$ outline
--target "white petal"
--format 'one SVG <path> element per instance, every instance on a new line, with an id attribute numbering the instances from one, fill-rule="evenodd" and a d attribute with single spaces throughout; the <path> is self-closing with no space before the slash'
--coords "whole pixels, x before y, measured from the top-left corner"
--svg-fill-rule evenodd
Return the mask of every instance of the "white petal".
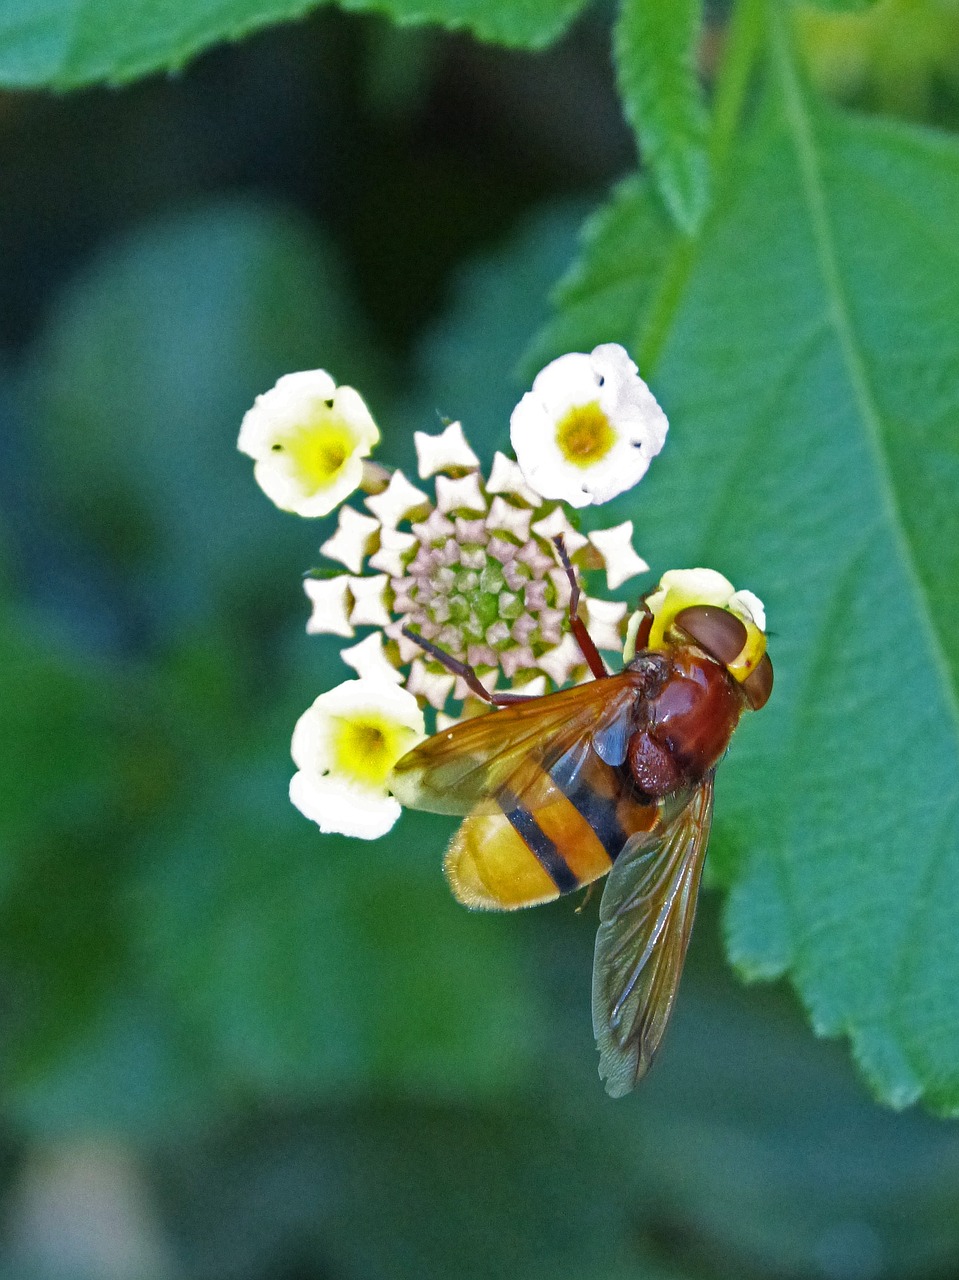
<path id="1" fill-rule="evenodd" d="M 410 483 L 401 471 L 397 470 L 393 474 L 387 487 L 383 492 L 365 499 L 365 505 L 381 523 L 384 527 L 395 528 L 400 521 L 419 515 L 425 516 L 429 507 L 429 500 L 426 494 Z"/>
<path id="2" fill-rule="evenodd" d="M 531 698 L 545 695 L 547 692 L 547 682 L 546 677 L 542 675 L 538 675 L 522 684 L 517 685 L 515 691 Z"/>
<path id="3" fill-rule="evenodd" d="M 573 528 L 561 508 L 557 506 L 549 515 L 532 526 L 533 533 L 552 543 L 552 539 L 559 535 L 563 536 L 568 555 L 572 556 L 587 543 L 587 539 Z"/>
<path id="4" fill-rule="evenodd" d="M 438 435 L 432 435 L 422 432 L 414 432 L 414 441 L 418 462 L 418 473 L 421 479 L 425 479 L 439 472 L 454 472 L 478 468 L 480 461 L 465 439 L 461 423 L 454 422 Z"/>
<path id="5" fill-rule="evenodd" d="M 502 494 L 519 498 L 531 507 L 539 507 L 542 502 L 542 497 L 525 483 L 519 465 L 498 450 L 494 455 L 492 468 L 486 486 L 487 492 L 491 494 Z"/>
<path id="6" fill-rule="evenodd" d="M 733 593 L 728 602 L 728 609 L 751 622 L 760 630 L 766 632 L 766 615 L 763 603 L 754 593 L 748 590 L 741 590 Z"/>
<path id="7" fill-rule="evenodd" d="M 355 574 L 359 574 L 363 567 L 363 561 L 368 552 L 380 523 L 371 517 L 365 516 L 348 506 L 343 506 L 340 510 L 337 531 L 320 548 L 322 554 L 343 564 Z"/>
<path id="8" fill-rule="evenodd" d="M 369 563 L 371 568 L 378 569 L 393 577 L 403 577 L 406 571 L 406 565 L 410 551 L 419 544 L 415 534 L 403 532 L 385 525 L 381 528 L 379 549 L 370 557 Z"/>
<path id="9" fill-rule="evenodd" d="M 333 634 L 351 638 L 355 633 L 349 621 L 349 614 L 352 604 L 349 592 L 349 578 L 346 574 L 327 579 L 309 578 L 304 580 L 304 589 L 312 603 L 312 613 L 305 630 L 310 634 Z"/>
<path id="10" fill-rule="evenodd" d="M 391 663 L 386 654 L 381 633 L 376 631 L 357 644 L 340 651 L 340 657 L 348 665 L 354 669 L 361 679 L 377 679 L 399 684 L 403 683 L 402 675 Z"/>
<path id="11" fill-rule="evenodd" d="M 299 371 L 282 376 L 271 390 L 257 396 L 252 407 L 243 417 L 237 444 L 238 449 L 254 459 L 262 457 L 270 452 L 278 431 L 297 421 L 305 405 L 315 401 L 326 402 L 334 397 L 336 390 L 335 380 L 324 370 L 318 369 L 310 371 Z"/>
<path id="12" fill-rule="evenodd" d="M 443 512 L 462 511 L 485 515 L 487 508 L 486 500 L 481 490 L 478 476 L 474 471 L 458 479 L 438 475 L 435 482 L 438 509 Z"/>
<path id="13" fill-rule="evenodd" d="M 392 796 L 355 785 L 339 777 L 315 777 L 299 771 L 291 779 L 289 792 L 291 802 L 306 817 L 315 822 L 323 834 L 340 834 L 362 839 L 372 840 L 382 837 L 393 827 L 401 814 L 401 806 Z"/>
<path id="14" fill-rule="evenodd" d="M 583 602 L 587 620 L 587 628 L 594 643 L 599 649 L 620 651 L 623 643 L 619 625 L 627 612 L 629 606 L 624 602 L 588 598 Z"/>
<path id="15" fill-rule="evenodd" d="M 588 535 L 589 542 L 602 554 L 606 570 L 608 589 L 614 590 L 626 581 L 640 573 L 648 571 L 649 566 L 635 551 L 632 545 L 633 521 L 627 521 L 613 528 L 596 530 Z"/>
<path id="16" fill-rule="evenodd" d="M 354 627 L 361 625 L 385 626 L 390 623 L 391 617 L 386 605 L 385 594 L 389 580 L 386 574 L 364 577 L 350 577 L 349 582 L 350 590 L 354 600 L 354 606 L 350 615 L 350 622 Z"/>

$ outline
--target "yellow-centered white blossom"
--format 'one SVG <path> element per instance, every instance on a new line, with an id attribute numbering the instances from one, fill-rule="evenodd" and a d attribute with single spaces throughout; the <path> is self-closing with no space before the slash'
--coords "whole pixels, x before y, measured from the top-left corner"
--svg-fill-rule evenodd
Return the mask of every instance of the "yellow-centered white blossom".
<path id="1" fill-rule="evenodd" d="M 668 427 L 667 419 L 627 352 L 617 344 L 602 344 L 589 354 L 571 353 L 554 360 L 540 372 L 511 415 L 511 442 L 526 484 L 545 497 L 561 499 L 576 507 L 605 502 L 635 485 L 645 473 L 652 459 L 663 447 Z"/>
<path id="2" fill-rule="evenodd" d="M 360 485 L 363 475 L 363 462 L 379 439 L 379 431 L 363 399 L 352 387 L 338 386 L 324 369 L 292 373 L 281 377 L 271 390 L 258 396 L 242 421 L 237 447 L 255 460 L 254 474 L 258 484 L 279 508 L 307 517 L 327 515 Z"/>
<path id="3" fill-rule="evenodd" d="M 389 793 L 389 778 L 395 762 L 425 736 L 424 717 L 413 695 L 389 681 L 372 678 L 347 681 L 317 698 L 298 721 L 293 734 L 291 752 L 298 771 L 290 782 L 290 797 L 293 804 L 325 833 L 335 833 L 375 840 L 389 831 L 401 813 L 399 804 Z"/>

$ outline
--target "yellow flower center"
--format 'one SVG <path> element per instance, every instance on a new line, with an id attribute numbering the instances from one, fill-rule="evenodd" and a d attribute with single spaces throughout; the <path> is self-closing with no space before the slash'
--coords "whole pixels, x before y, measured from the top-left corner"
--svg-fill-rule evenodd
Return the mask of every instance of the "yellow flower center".
<path id="1" fill-rule="evenodd" d="M 390 721 L 373 713 L 365 713 L 349 719 L 344 717 L 336 719 L 333 735 L 333 751 L 337 771 L 370 786 L 383 787 L 395 763 L 405 752 L 416 735 L 405 726 Z"/>
<path id="2" fill-rule="evenodd" d="M 581 468 L 587 468 L 601 461 L 610 451 L 616 440 L 616 433 L 598 402 L 594 401 L 587 404 L 574 406 L 557 424 L 556 440 L 561 452 L 570 463 Z"/>
<path id="3" fill-rule="evenodd" d="M 313 491 L 328 487 L 336 480 L 341 469 L 354 453 L 357 443 L 354 433 L 343 420 L 325 412 L 313 422 L 299 430 L 285 445 L 305 485 Z"/>

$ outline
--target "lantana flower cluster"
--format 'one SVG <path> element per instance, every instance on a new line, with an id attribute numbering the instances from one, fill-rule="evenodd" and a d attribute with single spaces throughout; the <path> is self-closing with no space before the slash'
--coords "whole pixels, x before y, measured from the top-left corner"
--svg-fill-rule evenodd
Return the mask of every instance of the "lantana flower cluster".
<path id="1" fill-rule="evenodd" d="M 487 709 L 465 684 L 409 637 L 416 634 L 474 669 L 484 686 L 540 694 L 586 677 L 586 664 L 568 627 L 569 581 L 555 546 L 559 535 L 578 573 L 602 570 L 611 591 L 649 568 L 633 547 L 633 521 L 581 534 L 571 518 L 572 509 L 606 501 L 636 484 L 666 440 L 667 419 L 624 348 L 608 343 L 589 354 L 572 353 L 552 362 L 538 375 L 511 415 L 512 458 L 498 451 L 485 473 L 459 422 L 414 436 L 420 482 L 368 460 L 381 435 L 361 395 L 320 370 L 288 374 L 258 399 L 244 417 L 237 445 L 255 460 L 255 478 L 280 508 L 311 518 L 338 511 L 336 529 L 319 549 L 326 563 L 304 579 L 312 610 L 306 630 L 343 638 L 342 659 L 357 675 L 319 696 L 297 722 L 291 751 L 298 770 L 291 783 L 291 800 L 324 831 L 375 839 L 394 825 L 401 808 L 388 791 L 394 762 L 427 733 L 426 712 L 437 729 Z M 627 604 L 586 594 L 579 609 L 598 648 L 621 651 L 626 628 Z M 722 578 L 715 591 L 731 596 L 733 587 Z"/>

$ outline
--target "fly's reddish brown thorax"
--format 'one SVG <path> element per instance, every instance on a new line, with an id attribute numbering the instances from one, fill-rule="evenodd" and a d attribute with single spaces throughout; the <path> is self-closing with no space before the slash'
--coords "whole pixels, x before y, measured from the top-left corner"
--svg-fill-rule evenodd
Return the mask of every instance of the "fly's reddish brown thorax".
<path id="1" fill-rule="evenodd" d="M 651 796 L 665 796 L 682 786 L 698 783 L 719 761 L 727 747 L 745 704 L 743 694 L 722 665 L 691 647 L 676 647 L 667 654 L 655 654 L 636 663 L 649 662 L 649 684 L 638 709 L 637 727 L 628 744 L 628 762 L 639 789 Z"/>

